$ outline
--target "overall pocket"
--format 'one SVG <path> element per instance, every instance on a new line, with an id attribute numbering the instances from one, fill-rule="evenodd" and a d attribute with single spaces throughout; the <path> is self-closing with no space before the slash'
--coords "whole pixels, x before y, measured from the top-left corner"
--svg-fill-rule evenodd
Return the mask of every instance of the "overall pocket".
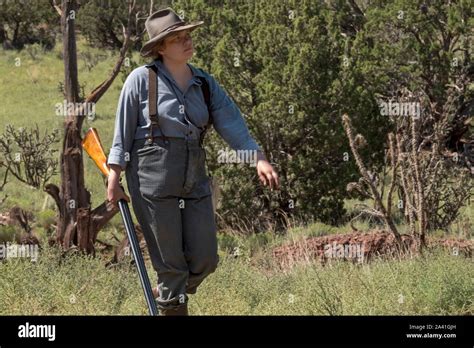
<path id="1" fill-rule="evenodd" d="M 194 189 L 199 187 L 207 183 L 208 177 L 206 174 L 205 162 L 206 160 L 206 152 L 202 147 L 198 146 L 189 146 L 188 149 L 188 158 L 186 170 L 186 175 L 184 185 L 184 193 L 190 193 Z"/>
<path id="2" fill-rule="evenodd" d="M 184 174 L 184 165 L 181 165 L 177 159 L 170 157 L 170 148 L 156 142 L 152 144 L 147 144 L 136 152 L 138 161 L 137 175 L 139 180 L 140 191 L 144 197 L 153 198 L 163 197 L 171 195 L 178 196 L 182 190 Z"/>

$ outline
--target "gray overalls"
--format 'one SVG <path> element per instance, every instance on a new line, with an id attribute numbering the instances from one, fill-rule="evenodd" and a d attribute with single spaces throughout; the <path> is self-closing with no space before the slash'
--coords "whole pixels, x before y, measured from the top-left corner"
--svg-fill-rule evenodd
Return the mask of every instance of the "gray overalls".
<path id="1" fill-rule="evenodd" d="M 160 309 L 168 309 L 187 304 L 188 299 L 187 294 L 193 294 L 204 279 L 215 270 L 219 261 L 217 250 L 216 226 L 214 216 L 209 177 L 206 172 L 205 160 L 206 154 L 199 139 L 191 139 L 168 137 L 149 137 L 145 139 L 135 139 L 125 174 L 134 212 L 143 232 L 148 248 L 153 267 L 158 275 L 158 292 L 157 304 Z M 153 124 L 159 127 L 156 112 L 156 73 L 150 69 L 150 110 L 151 128 L 149 134 L 153 134 Z"/>

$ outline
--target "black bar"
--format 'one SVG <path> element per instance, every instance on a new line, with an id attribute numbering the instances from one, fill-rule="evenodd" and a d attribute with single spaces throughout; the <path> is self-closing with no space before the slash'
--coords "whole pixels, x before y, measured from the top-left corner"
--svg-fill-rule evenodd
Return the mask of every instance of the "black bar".
<path id="1" fill-rule="evenodd" d="M 316 346 L 324 345 L 394 345 L 427 346 L 472 347 L 474 321 L 472 316 L 461 317 L 417 316 L 335 317 L 320 317 L 260 316 L 250 317 L 228 316 L 191 316 L 187 317 L 117 316 L 84 317 L 52 316 L 13 316 L 0 318 L 0 346 L 4 348 L 10 345 L 67 344 L 88 344 L 104 345 L 121 344 L 133 346 L 148 344 L 159 346 L 188 343 L 195 344 L 224 344 L 228 343 L 281 344 L 293 345 L 299 343 L 312 343 Z M 50 343 L 47 338 L 28 338 L 18 337 L 20 325 L 27 323 L 37 325 L 55 325 L 55 340 Z M 406 335 L 414 333 L 423 335 L 431 333 L 456 335 L 456 337 L 428 338 L 410 338 Z M 431 325 L 432 329 L 427 329 L 426 325 Z M 410 329 L 410 325 L 414 327 L 420 328 Z"/>

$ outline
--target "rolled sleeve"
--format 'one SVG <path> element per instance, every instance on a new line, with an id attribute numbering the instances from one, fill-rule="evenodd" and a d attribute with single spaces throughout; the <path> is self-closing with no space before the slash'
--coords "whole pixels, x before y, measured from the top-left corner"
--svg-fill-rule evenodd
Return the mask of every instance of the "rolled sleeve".
<path id="1" fill-rule="evenodd" d="M 255 139 L 251 135 L 241 112 L 237 106 L 212 76 L 208 75 L 209 79 L 211 98 L 211 104 L 210 106 L 213 117 L 213 125 L 217 132 L 232 149 L 237 150 L 261 150 Z"/>
<path id="2" fill-rule="evenodd" d="M 121 91 L 116 114 L 113 141 L 109 154 L 107 164 L 114 164 L 119 165 L 124 171 L 128 163 L 131 149 L 135 135 L 137 124 L 139 108 L 139 94 L 137 76 L 136 71 L 133 71 L 127 78 Z"/>

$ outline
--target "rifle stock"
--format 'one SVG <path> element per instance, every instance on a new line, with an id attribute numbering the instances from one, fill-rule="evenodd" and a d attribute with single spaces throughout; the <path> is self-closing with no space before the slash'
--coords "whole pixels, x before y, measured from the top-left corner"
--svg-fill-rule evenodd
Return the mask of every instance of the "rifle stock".
<path id="1" fill-rule="evenodd" d="M 107 163 L 107 158 L 104 151 L 97 130 L 94 128 L 89 128 L 84 137 L 82 141 L 82 147 L 88 154 L 95 163 L 99 169 L 104 176 L 108 177 L 110 169 Z"/>

